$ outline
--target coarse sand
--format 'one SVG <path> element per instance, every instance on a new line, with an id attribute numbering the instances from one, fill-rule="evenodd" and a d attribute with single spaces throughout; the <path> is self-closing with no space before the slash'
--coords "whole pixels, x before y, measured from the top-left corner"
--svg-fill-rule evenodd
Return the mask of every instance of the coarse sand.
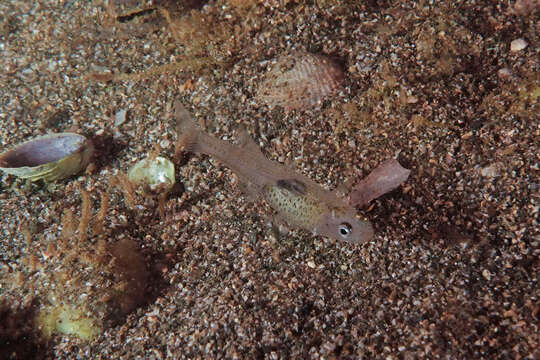
<path id="1" fill-rule="evenodd" d="M 195 1 L 135 1 L 1 0 L 0 5 L 0 150 L 46 133 L 68 131 L 85 135 L 96 144 L 96 158 L 85 172 L 54 184 L 32 183 L 1 173 L 0 177 L 0 359 L 207 359 L 211 358 L 286 359 L 306 358 L 463 359 L 540 359 L 539 296 L 539 77 L 540 21 L 538 1 L 448 1 L 277 1 L 233 0 Z M 233 142 L 240 128 L 245 127 L 269 159 L 285 163 L 329 189 L 358 182 L 383 161 L 394 156 L 412 173 L 404 185 L 357 210 L 374 224 L 375 240 L 362 246 L 336 242 L 299 229 L 279 230 L 268 205 L 244 196 L 239 181 L 227 167 L 207 156 L 175 152 L 176 134 L 172 106 L 179 99 L 210 134 Z M 280 56 L 300 52 L 326 55 L 344 69 L 342 89 L 309 109 L 268 105 L 258 97 L 260 87 Z M 35 320 L 43 308 L 66 305 L 75 302 L 90 316 L 98 316 L 103 329 L 91 341 L 65 335 L 42 336 Z M 133 190 L 123 176 L 132 165 L 153 152 L 175 161 L 177 185 L 165 199 Z"/>

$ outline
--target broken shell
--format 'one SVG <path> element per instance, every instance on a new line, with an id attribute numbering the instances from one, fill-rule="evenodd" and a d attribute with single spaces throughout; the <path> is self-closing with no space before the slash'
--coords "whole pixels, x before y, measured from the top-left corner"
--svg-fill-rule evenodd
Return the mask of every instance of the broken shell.
<path id="1" fill-rule="evenodd" d="M 174 164 L 169 160 L 163 157 L 157 157 L 152 158 L 148 157 L 138 162 L 128 171 L 128 179 L 133 183 L 137 185 L 141 185 L 148 188 L 154 192 L 167 192 L 175 185 L 175 171 Z"/>
<path id="2" fill-rule="evenodd" d="M 0 154 L 0 170 L 13 175 L 33 181 L 42 179 L 47 182 L 51 182 L 68 177 L 77 173 L 86 167 L 89 163 L 94 151 L 94 147 L 92 143 L 83 136 L 73 133 L 57 133 L 39 137 L 16 146 L 15 147 Z"/>
<path id="3" fill-rule="evenodd" d="M 322 55 L 301 52 L 297 52 L 290 55 L 280 57 L 259 88 L 257 96 L 261 101 L 269 106 L 281 106 L 287 111 L 294 109 L 302 110 L 318 104 L 326 98 L 336 93 L 342 85 L 344 78 L 344 73 L 340 66 L 327 57 Z"/>
<path id="4" fill-rule="evenodd" d="M 512 41 L 510 45 L 510 49 L 513 53 L 514 52 L 520 51 L 526 48 L 528 44 L 524 39 L 519 38 Z"/>

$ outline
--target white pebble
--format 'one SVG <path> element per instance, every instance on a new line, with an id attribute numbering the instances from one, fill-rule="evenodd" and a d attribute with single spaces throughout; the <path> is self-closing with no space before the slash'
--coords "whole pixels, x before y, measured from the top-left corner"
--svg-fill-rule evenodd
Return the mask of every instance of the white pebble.
<path id="1" fill-rule="evenodd" d="M 161 139 L 160 146 L 162 149 L 166 149 L 170 147 L 171 143 L 169 140 L 165 139 L 163 139 L 162 141 Z"/>
<path id="2" fill-rule="evenodd" d="M 520 38 L 521 39 L 516 39 L 511 42 L 510 46 L 510 50 L 513 52 L 521 51 L 522 50 L 526 48 L 528 44 L 526 41 Z"/>
<path id="3" fill-rule="evenodd" d="M 118 126 L 122 124 L 126 121 L 127 115 L 127 110 L 125 109 L 121 109 L 123 110 L 120 110 L 115 113 L 114 122 L 114 126 Z"/>
<path id="4" fill-rule="evenodd" d="M 513 75 L 510 69 L 505 67 L 498 70 L 498 75 L 499 77 L 504 79 L 505 78 L 511 78 Z"/>
<path id="5" fill-rule="evenodd" d="M 491 164 L 485 167 L 480 170 L 481 175 L 485 177 L 497 177 L 499 174 L 499 164 L 497 163 L 493 163 L 495 164 Z"/>

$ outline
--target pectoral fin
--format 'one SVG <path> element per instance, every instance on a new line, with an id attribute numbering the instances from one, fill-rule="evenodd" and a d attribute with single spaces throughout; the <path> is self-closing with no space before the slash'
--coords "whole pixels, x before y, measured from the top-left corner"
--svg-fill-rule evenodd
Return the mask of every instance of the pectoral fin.
<path id="1" fill-rule="evenodd" d="M 246 195 L 249 201 L 254 202 L 258 200 L 260 195 L 261 195 L 262 189 L 254 184 L 246 181 L 245 180 L 240 178 L 239 181 L 238 186 L 242 193 Z"/>

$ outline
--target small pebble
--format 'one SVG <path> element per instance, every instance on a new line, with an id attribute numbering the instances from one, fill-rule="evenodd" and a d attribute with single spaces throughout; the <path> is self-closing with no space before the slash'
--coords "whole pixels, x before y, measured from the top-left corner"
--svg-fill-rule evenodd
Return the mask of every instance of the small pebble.
<path id="1" fill-rule="evenodd" d="M 513 75 L 510 69 L 505 67 L 506 68 L 503 68 L 499 69 L 497 73 L 499 77 L 504 79 L 509 78 L 511 78 Z"/>
<path id="2" fill-rule="evenodd" d="M 127 117 L 127 110 L 125 109 L 123 109 L 116 112 L 114 118 L 114 126 L 118 126 L 122 124 L 126 121 Z"/>
<path id="3" fill-rule="evenodd" d="M 160 146 L 162 149 L 166 149 L 170 147 L 171 146 L 171 142 L 167 139 L 163 139 L 160 143 Z"/>
<path id="4" fill-rule="evenodd" d="M 418 102 L 418 97 L 417 97 L 413 95 L 407 98 L 407 103 L 410 104 L 414 104 Z"/>
<path id="5" fill-rule="evenodd" d="M 510 50 L 513 52 L 521 51 L 522 50 L 526 48 L 528 44 L 526 41 L 520 38 L 521 39 L 516 39 L 511 42 L 510 46 Z"/>
<path id="6" fill-rule="evenodd" d="M 481 169 L 481 175 L 485 177 L 497 177 L 499 174 L 499 167 L 497 163 L 495 163 Z"/>

